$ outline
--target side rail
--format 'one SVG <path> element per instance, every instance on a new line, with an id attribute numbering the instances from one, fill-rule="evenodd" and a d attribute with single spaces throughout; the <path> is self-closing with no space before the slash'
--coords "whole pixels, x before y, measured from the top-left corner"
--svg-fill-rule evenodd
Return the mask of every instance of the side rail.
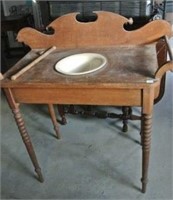
<path id="1" fill-rule="evenodd" d="M 166 36 L 164 36 L 165 43 L 167 48 L 167 50 L 169 57 L 170 60 L 168 61 L 156 71 L 155 78 L 162 78 L 162 76 L 168 71 L 172 71 L 173 73 L 173 55 L 170 44 L 169 43 L 168 37 Z"/>
<path id="2" fill-rule="evenodd" d="M 164 36 L 163 39 L 162 47 L 160 49 L 162 50 L 159 50 L 161 55 L 158 58 L 159 63 L 159 67 L 155 74 L 155 78 L 160 80 L 161 82 L 160 87 L 157 91 L 157 94 L 155 94 L 156 100 L 155 98 L 155 103 L 157 103 L 162 98 L 164 94 L 165 84 L 166 72 L 170 71 L 173 72 L 173 52 L 172 52 L 168 37 L 166 36 Z M 169 56 L 169 60 L 167 59 L 167 55 Z"/>

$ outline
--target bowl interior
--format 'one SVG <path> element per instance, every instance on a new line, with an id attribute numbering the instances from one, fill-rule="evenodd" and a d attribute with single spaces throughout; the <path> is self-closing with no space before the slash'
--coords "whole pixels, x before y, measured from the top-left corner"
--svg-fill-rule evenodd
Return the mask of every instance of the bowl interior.
<path id="1" fill-rule="evenodd" d="M 77 54 L 71 55 L 62 59 L 56 63 L 55 68 L 56 71 L 67 75 L 80 75 L 90 73 L 98 70 L 105 66 L 105 65 L 107 62 L 107 61 L 106 57 L 100 54 L 94 53 L 80 53 L 82 54 Z"/>

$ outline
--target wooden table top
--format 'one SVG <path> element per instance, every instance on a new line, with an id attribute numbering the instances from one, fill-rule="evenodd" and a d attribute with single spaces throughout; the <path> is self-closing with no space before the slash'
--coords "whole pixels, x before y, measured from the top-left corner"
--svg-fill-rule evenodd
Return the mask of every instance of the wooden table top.
<path id="1" fill-rule="evenodd" d="M 5 78 L 2 82 L 2 87 L 44 87 L 46 84 L 46 87 L 96 87 L 113 87 L 118 85 L 139 84 L 146 84 L 146 80 L 154 78 L 154 75 L 158 67 L 156 51 L 154 43 L 149 45 L 139 45 L 135 46 L 131 45 L 125 46 L 112 46 L 107 47 L 74 49 L 62 50 L 58 49 L 53 52 L 29 70 L 15 80 L 10 80 L 9 78 L 18 71 L 24 67 L 37 57 L 42 50 L 35 49 L 31 51 L 24 57 L 5 74 Z M 59 73 L 55 70 L 55 64 L 64 57 L 78 53 L 85 53 L 83 52 L 95 53 L 99 53 L 103 55 L 107 58 L 108 62 L 105 67 L 95 72 L 83 75 L 75 76 L 64 75 Z"/>

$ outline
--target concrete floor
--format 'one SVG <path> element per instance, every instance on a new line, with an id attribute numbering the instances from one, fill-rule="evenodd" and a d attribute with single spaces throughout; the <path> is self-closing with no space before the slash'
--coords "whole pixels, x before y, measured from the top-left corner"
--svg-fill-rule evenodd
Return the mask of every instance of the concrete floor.
<path id="1" fill-rule="evenodd" d="M 13 116 L 9 108 L 3 95 L 1 102 L 1 168 L 1 199 L 132 199 L 160 199 L 164 200 L 169 199 L 173 199 L 173 194 L 172 190 L 173 186 L 173 159 L 173 150 L 172 146 L 173 138 L 173 97 L 172 93 L 173 83 L 173 74 L 169 73 L 168 75 L 165 94 L 162 100 L 154 108 L 152 143 L 148 186 L 146 194 L 140 193 L 141 184 L 140 180 L 141 176 L 141 147 L 138 142 L 140 138 L 139 134 L 140 130 L 140 123 L 136 121 L 129 122 L 129 130 L 127 134 L 121 131 L 122 123 L 118 120 L 89 118 L 67 115 L 68 125 L 59 127 L 63 138 L 58 141 L 54 136 L 54 132 L 52 124 L 49 117 L 46 105 L 22 105 L 21 109 L 27 128 L 32 140 L 45 179 L 45 183 L 39 183 L 36 179 L 32 165 L 21 139 L 14 121 Z M 113 112 L 121 112 L 118 108 L 108 107 Z M 139 109 L 134 108 L 134 111 L 139 115 Z"/>

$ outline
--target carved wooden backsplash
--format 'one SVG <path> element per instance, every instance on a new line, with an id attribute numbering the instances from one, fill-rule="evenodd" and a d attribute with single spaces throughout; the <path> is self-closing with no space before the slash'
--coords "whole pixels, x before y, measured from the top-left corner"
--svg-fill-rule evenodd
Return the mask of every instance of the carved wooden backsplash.
<path id="1" fill-rule="evenodd" d="M 52 27 L 54 29 L 54 33 L 51 35 L 44 34 L 32 28 L 23 28 L 18 34 L 17 38 L 19 42 L 23 42 L 32 48 L 47 48 L 52 46 L 56 46 L 58 48 L 76 48 L 96 46 L 100 47 L 101 46 L 127 45 L 138 45 L 150 43 L 155 41 L 165 35 L 171 36 L 171 31 L 170 25 L 167 21 L 163 20 L 155 20 L 136 30 L 128 31 L 124 29 L 124 25 L 130 22 L 129 19 L 115 13 L 102 11 L 98 11 L 96 21 L 86 23 L 77 21 L 76 17 L 78 13 L 71 13 L 60 17 L 53 21 L 48 27 Z"/>

